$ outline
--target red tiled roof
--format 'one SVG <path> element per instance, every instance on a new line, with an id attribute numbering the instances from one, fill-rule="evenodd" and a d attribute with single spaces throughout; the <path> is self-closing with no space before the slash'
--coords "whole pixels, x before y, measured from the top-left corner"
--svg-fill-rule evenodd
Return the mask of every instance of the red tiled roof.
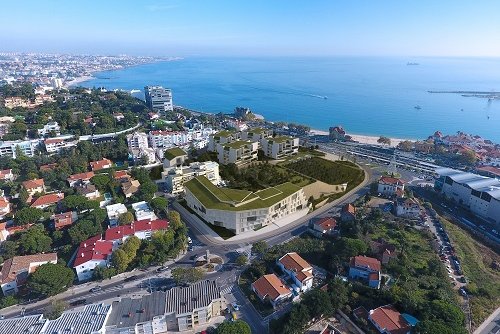
<path id="1" fill-rule="evenodd" d="M 158 130 L 155 130 L 148 132 L 153 135 L 168 135 L 184 133 L 185 132 L 179 131 L 174 131 Z"/>
<path id="2" fill-rule="evenodd" d="M 59 165 L 56 163 L 49 163 L 51 164 L 41 165 L 40 167 L 40 171 L 50 171 L 56 168 Z"/>
<path id="3" fill-rule="evenodd" d="M 54 216 L 54 221 L 55 227 L 56 229 L 71 225 L 72 225 L 73 221 L 73 214 L 70 210 L 69 212 L 62 213 Z"/>
<path id="4" fill-rule="evenodd" d="M 79 247 L 77 251 L 77 255 L 74 262 L 73 267 L 76 267 L 89 261 L 94 260 L 106 260 L 109 255 L 111 255 L 112 251 L 113 244 L 111 241 L 107 241 L 101 240 L 101 235 L 97 235 L 87 240 L 82 242 L 81 242 Z"/>
<path id="5" fill-rule="evenodd" d="M 53 193 L 51 194 L 43 195 L 36 199 L 31 205 L 31 207 L 36 207 L 44 205 L 54 204 L 59 202 L 60 200 L 64 199 L 64 193 Z"/>
<path id="6" fill-rule="evenodd" d="M 351 258 L 351 262 L 350 264 L 351 266 L 362 267 L 367 267 L 375 271 L 380 271 L 381 269 L 381 265 L 380 261 L 374 258 L 363 256 L 358 256 Z"/>
<path id="7" fill-rule="evenodd" d="M 57 261 L 57 253 L 48 253 L 46 254 L 39 254 L 23 256 L 16 256 L 12 258 L 5 261 L 2 268 L 1 272 L 0 281 L 3 284 L 14 281 L 19 273 L 29 270 L 30 265 L 31 263 Z"/>
<path id="8" fill-rule="evenodd" d="M 22 184 L 25 189 L 33 189 L 44 186 L 44 180 L 42 179 L 36 179 L 32 180 L 24 181 Z"/>
<path id="9" fill-rule="evenodd" d="M 92 170 L 91 172 L 87 172 L 70 175 L 68 178 L 68 180 L 76 181 L 77 180 L 90 180 L 95 174 Z"/>
<path id="10" fill-rule="evenodd" d="M 53 144 L 57 143 L 64 142 L 64 139 L 58 138 L 49 138 L 44 141 L 45 145 L 49 144 Z"/>
<path id="11" fill-rule="evenodd" d="M 4 208 L 8 207 L 10 203 L 9 202 L 5 197 L 0 197 L 0 208 Z"/>
<path id="12" fill-rule="evenodd" d="M 488 172 L 495 175 L 500 177 L 500 168 L 491 166 L 481 166 L 483 167 L 478 167 L 477 170 L 481 171 Z"/>
<path id="13" fill-rule="evenodd" d="M 405 182 L 402 180 L 398 178 L 382 176 L 379 180 L 379 183 L 386 184 L 403 185 Z"/>
<path id="14" fill-rule="evenodd" d="M 125 170 L 119 170 L 121 171 L 116 171 L 115 174 L 114 178 L 117 179 L 128 177 L 131 177 L 127 174 L 129 173 Z"/>
<path id="15" fill-rule="evenodd" d="M 382 306 L 370 311 L 370 317 L 372 322 L 376 323 L 378 327 L 392 334 L 402 334 L 406 333 L 410 330 L 410 326 L 401 314 L 391 305 L 385 305 L 387 306 Z"/>
<path id="16" fill-rule="evenodd" d="M 138 232 L 149 231 L 153 231 L 164 230 L 168 228 L 169 224 L 168 220 L 157 219 L 152 221 L 148 220 L 135 221 L 129 225 L 125 225 L 113 227 L 106 230 L 104 239 L 108 241 L 118 240 L 123 238 L 125 236 L 129 236 L 133 235 Z"/>
<path id="17" fill-rule="evenodd" d="M 279 260 L 287 270 L 289 270 L 297 272 L 303 271 L 303 270 L 312 268 L 310 264 L 301 257 L 295 252 L 290 252 L 281 257 Z"/>
<path id="18" fill-rule="evenodd" d="M 335 218 L 330 217 L 326 217 L 321 219 L 320 220 L 315 222 L 314 225 L 318 226 L 319 227 L 323 230 L 327 230 L 334 229 L 336 225 L 336 221 Z"/>
<path id="19" fill-rule="evenodd" d="M 113 163 L 108 159 L 104 158 L 104 159 L 98 161 L 94 161 L 90 162 L 90 166 L 93 171 L 104 169 L 106 165 L 110 165 Z"/>
<path id="20" fill-rule="evenodd" d="M 255 290 L 259 296 L 263 299 L 268 297 L 272 300 L 276 300 L 279 296 L 292 294 L 291 292 L 281 280 L 274 274 L 269 274 L 263 276 L 254 282 L 252 284 Z"/>
<path id="21" fill-rule="evenodd" d="M 355 214 L 356 209 L 355 206 L 349 203 L 344 206 L 342 210 L 345 212 L 352 213 L 350 214 Z"/>

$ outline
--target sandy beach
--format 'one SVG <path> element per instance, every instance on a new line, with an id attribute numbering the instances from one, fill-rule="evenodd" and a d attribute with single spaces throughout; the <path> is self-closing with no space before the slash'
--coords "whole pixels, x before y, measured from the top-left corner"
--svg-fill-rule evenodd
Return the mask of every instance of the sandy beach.
<path id="1" fill-rule="evenodd" d="M 94 79 L 96 79 L 92 76 L 80 76 L 82 77 L 78 77 L 70 81 L 64 83 L 64 86 L 67 87 L 71 87 L 76 86 L 81 83 L 87 81 Z"/>
<path id="2" fill-rule="evenodd" d="M 376 141 L 381 137 L 377 136 L 360 135 L 356 134 L 346 133 L 348 135 L 352 137 L 353 141 L 355 141 L 360 143 L 373 145 L 377 145 L 384 146 Z M 398 138 L 388 137 L 391 141 L 391 147 L 395 147 L 401 142 L 407 140 L 413 142 L 416 140 Z M 328 131 L 317 130 L 311 129 L 310 134 L 315 135 L 329 135 Z"/>

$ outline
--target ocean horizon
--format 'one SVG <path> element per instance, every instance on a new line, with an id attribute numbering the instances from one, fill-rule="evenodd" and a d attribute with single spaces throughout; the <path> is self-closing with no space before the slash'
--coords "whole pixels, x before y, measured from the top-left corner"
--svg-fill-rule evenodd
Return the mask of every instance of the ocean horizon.
<path id="1" fill-rule="evenodd" d="M 253 112 L 263 115 L 266 120 L 300 123 L 325 132 L 331 126 L 342 125 L 348 133 L 376 136 L 382 135 L 397 138 L 424 139 L 438 130 L 446 134 L 464 131 L 500 143 L 500 100 L 474 97 L 465 97 L 460 94 L 434 94 L 427 91 L 500 91 L 500 58 L 386 57 L 309 57 L 305 58 L 287 57 L 232 58 L 228 57 L 191 57 L 180 60 L 146 64 L 119 70 L 94 73 L 94 79 L 78 84 L 85 87 L 104 87 L 108 89 L 141 90 L 140 97 L 145 85 L 161 85 L 172 89 L 174 104 L 208 113 L 231 113 L 236 106 L 249 107 Z"/>

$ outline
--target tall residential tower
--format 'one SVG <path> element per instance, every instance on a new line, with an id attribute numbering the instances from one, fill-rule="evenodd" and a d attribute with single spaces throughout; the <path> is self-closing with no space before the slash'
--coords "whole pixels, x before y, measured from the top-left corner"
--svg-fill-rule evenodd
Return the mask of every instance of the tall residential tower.
<path id="1" fill-rule="evenodd" d="M 149 108 L 156 112 L 160 112 L 173 111 L 172 94 L 170 89 L 166 89 L 161 86 L 145 86 L 145 99 L 147 104 Z"/>

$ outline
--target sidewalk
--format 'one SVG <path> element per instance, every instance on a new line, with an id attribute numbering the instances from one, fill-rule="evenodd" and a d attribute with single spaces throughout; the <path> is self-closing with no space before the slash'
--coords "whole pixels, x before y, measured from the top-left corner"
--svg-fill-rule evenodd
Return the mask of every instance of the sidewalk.
<path id="1" fill-rule="evenodd" d="M 20 305 L 18 304 L 7 307 L 0 310 L 0 314 L 6 317 L 16 314 L 20 314 L 23 309 L 27 309 L 29 307 L 30 309 L 49 306 L 52 301 L 57 300 L 71 299 L 75 295 L 87 291 L 96 286 L 101 286 L 103 290 L 115 286 L 120 283 L 124 285 L 131 284 L 136 284 L 133 282 L 123 282 L 125 278 L 136 275 L 144 274 L 146 278 L 152 274 L 155 275 L 156 267 L 151 267 L 153 268 L 143 272 L 135 269 L 131 271 L 119 274 L 103 281 L 92 281 L 76 285 L 73 286 L 66 291 L 55 296 L 50 297 L 28 305 Z M 174 260 L 168 261 L 164 264 L 168 266 L 173 264 L 184 257 L 186 253 L 183 253 Z"/>

